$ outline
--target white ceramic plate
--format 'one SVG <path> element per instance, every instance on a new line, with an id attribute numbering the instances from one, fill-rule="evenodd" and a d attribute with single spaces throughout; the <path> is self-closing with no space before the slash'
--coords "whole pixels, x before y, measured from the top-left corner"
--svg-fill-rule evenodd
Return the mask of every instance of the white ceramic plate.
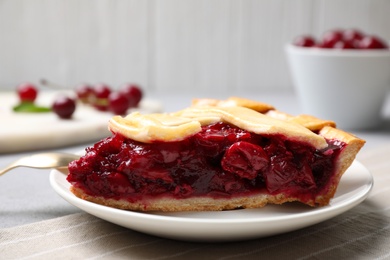
<path id="1" fill-rule="evenodd" d="M 108 121 L 113 115 L 112 113 L 98 111 L 90 106 L 83 105 L 79 104 L 71 120 L 64 120 L 60 119 L 53 113 L 16 113 L 12 111 L 13 106 L 19 103 L 17 96 L 14 92 L 0 92 L 0 113 L 2 122 L 8 122 L 0 128 L 0 153 L 22 152 L 40 149 L 46 149 L 97 141 L 111 134 L 108 130 Z M 135 111 L 139 111 L 142 113 L 153 113 L 162 111 L 162 105 L 157 100 L 151 100 L 146 98 L 142 100 L 138 108 L 129 109 L 129 113 Z M 59 95 L 63 93 L 70 95 L 75 94 L 70 92 L 41 92 L 36 102 L 38 105 L 50 107 L 54 99 Z"/>
<path id="2" fill-rule="evenodd" d="M 211 212 L 143 213 L 116 209 L 92 203 L 78 198 L 69 191 L 70 184 L 66 180 L 66 175 L 53 169 L 50 176 L 50 182 L 55 191 L 66 200 L 77 207 L 95 216 L 113 223 L 141 232 L 162 237 L 181 240 L 212 242 L 232 241 L 258 238 L 278 234 L 295 230 L 315 224 L 331 218 L 348 210 L 362 202 L 367 196 L 373 185 L 373 178 L 369 171 L 360 163 L 355 161 L 343 176 L 336 194 L 329 206 L 318 208 L 312 208 L 296 203 L 280 205 L 269 205 L 260 209 L 247 209 L 216 212 Z"/>

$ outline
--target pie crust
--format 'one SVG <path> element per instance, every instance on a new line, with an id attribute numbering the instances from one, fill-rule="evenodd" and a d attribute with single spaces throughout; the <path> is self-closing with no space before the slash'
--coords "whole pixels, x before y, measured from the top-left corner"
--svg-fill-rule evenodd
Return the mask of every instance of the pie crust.
<path id="1" fill-rule="evenodd" d="M 150 114 L 145 115 L 135 112 L 125 117 L 115 116 L 109 121 L 109 128 L 114 134 L 118 134 L 128 139 L 145 144 L 180 142 L 195 135 L 201 131 L 202 127 L 222 122 L 260 136 L 281 136 L 286 140 L 297 143 L 304 146 L 311 147 L 317 151 L 326 150 L 329 145 L 329 139 L 334 144 L 340 145 L 339 153 L 332 163 L 332 174 L 324 187 L 309 199 L 303 199 L 299 196 L 283 192 L 270 192 L 258 191 L 242 194 L 235 194 L 225 197 L 217 197 L 204 195 L 190 196 L 181 198 L 161 195 L 157 196 L 145 196 L 144 198 L 131 200 L 117 196 L 113 197 L 96 194 L 85 188 L 85 184 L 75 177 L 83 160 L 76 162 L 72 162 L 69 166 L 70 174 L 67 179 L 72 183 L 71 191 L 77 196 L 86 200 L 117 208 L 142 211 L 189 211 L 222 210 L 241 208 L 255 208 L 262 207 L 269 203 L 280 204 L 287 202 L 298 201 L 311 206 L 327 206 L 335 193 L 341 177 L 354 160 L 365 141 L 351 134 L 336 128 L 334 121 L 319 119 L 309 115 L 293 116 L 277 110 L 271 105 L 251 100 L 236 97 L 232 97 L 226 100 L 206 99 L 194 99 L 191 107 L 174 113 Z"/>

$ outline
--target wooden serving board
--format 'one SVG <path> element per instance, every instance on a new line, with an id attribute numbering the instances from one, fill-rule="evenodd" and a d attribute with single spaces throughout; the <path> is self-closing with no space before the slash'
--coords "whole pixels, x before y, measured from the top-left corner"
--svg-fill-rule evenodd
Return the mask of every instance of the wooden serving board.
<path id="1" fill-rule="evenodd" d="M 113 115 L 112 113 L 99 111 L 90 106 L 78 103 L 76 110 L 72 118 L 68 120 L 60 119 L 57 115 L 52 112 L 44 113 L 16 113 L 12 109 L 19 101 L 15 92 L 0 92 L 0 154 L 55 148 L 97 141 L 111 134 L 108 129 L 108 121 Z M 143 99 L 138 108 L 129 110 L 128 112 L 139 111 L 142 113 L 153 113 L 162 111 L 162 106 L 159 101 Z M 42 92 L 36 101 L 37 105 L 48 106 L 50 107 L 56 96 L 62 93 L 58 92 Z"/>

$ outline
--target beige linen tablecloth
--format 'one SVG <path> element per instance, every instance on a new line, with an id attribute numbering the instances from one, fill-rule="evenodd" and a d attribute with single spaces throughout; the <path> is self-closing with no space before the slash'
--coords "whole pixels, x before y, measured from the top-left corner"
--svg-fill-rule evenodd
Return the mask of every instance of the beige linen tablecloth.
<path id="1" fill-rule="evenodd" d="M 133 231 L 104 221 L 85 213 L 80 213 L 46 221 L 0 230 L 0 259 L 173 259 L 314 259 L 390 259 L 390 146 L 379 149 L 363 151 L 358 155 L 358 160 L 364 164 L 374 176 L 375 184 L 368 198 L 362 203 L 351 210 L 334 218 L 316 225 L 296 231 L 280 235 L 248 241 L 225 243 L 194 243 L 172 240 L 151 236 Z"/>

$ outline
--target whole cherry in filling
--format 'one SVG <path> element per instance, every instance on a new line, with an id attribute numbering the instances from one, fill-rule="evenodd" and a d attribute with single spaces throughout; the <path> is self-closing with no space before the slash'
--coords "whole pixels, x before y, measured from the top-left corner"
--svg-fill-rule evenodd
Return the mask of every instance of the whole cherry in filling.
<path id="1" fill-rule="evenodd" d="M 167 196 L 175 198 L 184 198 L 190 196 L 210 196 L 216 198 L 237 196 L 257 193 L 276 194 L 281 193 L 294 196 L 304 201 L 308 200 L 326 188 L 327 180 L 334 174 L 333 161 L 339 154 L 344 144 L 328 140 L 329 147 L 324 150 L 317 150 L 307 144 L 288 140 L 283 135 L 258 135 L 225 123 L 221 122 L 204 126 L 200 132 L 181 141 L 169 142 L 142 143 L 126 138 L 118 133 L 99 142 L 92 147 L 87 148 L 85 156 L 69 165 L 68 181 L 88 194 L 102 196 L 106 198 L 125 198 L 131 201 L 141 200 L 149 196 Z"/>

